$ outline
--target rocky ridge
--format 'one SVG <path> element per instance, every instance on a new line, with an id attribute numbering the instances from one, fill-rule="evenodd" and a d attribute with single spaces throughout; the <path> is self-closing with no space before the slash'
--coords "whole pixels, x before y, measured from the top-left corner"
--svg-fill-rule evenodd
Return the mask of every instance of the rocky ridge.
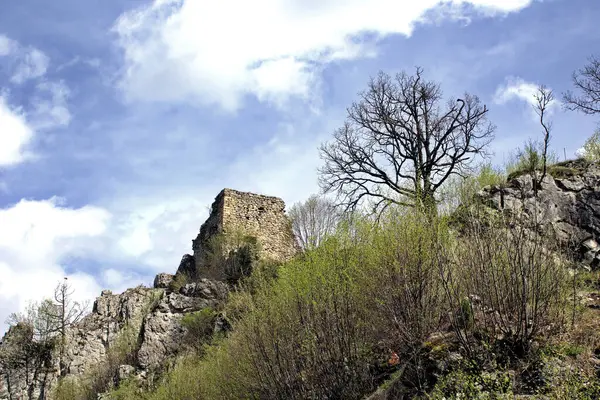
<path id="1" fill-rule="evenodd" d="M 186 328 L 181 322 L 185 315 L 208 308 L 215 309 L 226 300 L 229 289 L 228 284 L 220 280 L 201 278 L 195 279 L 193 283 L 175 284 L 176 278 L 182 276 L 195 276 L 199 265 L 193 255 L 185 254 L 175 274 L 161 273 L 155 277 L 153 287 L 139 286 L 117 295 L 105 289 L 95 301 L 91 313 L 76 325 L 67 330 L 64 359 L 65 373 L 68 378 L 82 377 L 108 360 L 112 349 L 129 336 L 129 342 L 133 343 L 133 351 L 126 358 L 128 362 L 117 366 L 113 377 L 109 377 L 116 383 L 127 377 L 146 379 L 181 350 Z M 241 218 L 245 223 L 244 211 L 264 215 L 263 219 L 276 222 L 277 231 L 271 237 L 268 232 L 274 225 L 263 228 L 257 225 L 248 233 L 259 236 L 266 244 L 266 249 L 277 249 L 288 257 L 297 250 L 294 242 L 286 241 L 291 232 L 282 232 L 287 228 L 283 201 L 274 197 L 261 196 L 226 189 L 217 196 L 220 201 L 233 193 L 236 201 L 227 203 L 224 211 L 216 202 L 207 221 L 219 221 L 211 235 L 222 233 L 230 226 L 223 223 L 222 215 L 233 215 L 237 217 L 225 222 L 239 228 Z M 10 368 L 0 369 L 0 400 L 27 399 L 48 399 L 60 379 L 59 352 L 55 349 L 42 364 L 26 363 Z M 27 342 L 32 342 L 26 327 L 17 326 L 9 330 L 0 343 L 0 354 L 22 345 L 24 328 Z M 213 322 L 214 333 L 228 328 L 228 322 L 219 314 Z M 263 198 L 273 207 L 261 209 Z M 198 242 L 194 239 L 194 251 L 199 254 Z M 210 237 L 204 230 L 204 242 Z M 284 251 L 286 245 L 291 247 Z"/>
<path id="2" fill-rule="evenodd" d="M 511 177 L 506 184 L 484 188 L 477 196 L 486 204 L 493 209 L 514 215 L 526 215 L 535 219 L 543 228 L 547 228 L 564 247 L 570 249 L 575 256 L 586 268 L 595 269 L 600 266 L 600 165 L 580 159 L 556 164 L 548 168 L 548 173 L 535 192 L 530 174 Z"/>

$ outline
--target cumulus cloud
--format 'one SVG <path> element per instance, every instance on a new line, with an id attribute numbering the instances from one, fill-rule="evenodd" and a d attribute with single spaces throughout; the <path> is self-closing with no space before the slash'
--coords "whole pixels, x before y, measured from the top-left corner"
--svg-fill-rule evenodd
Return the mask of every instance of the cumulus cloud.
<path id="1" fill-rule="evenodd" d="M 526 103 L 531 106 L 531 115 L 537 119 L 538 117 L 534 109 L 537 104 L 536 95 L 538 93 L 539 85 L 535 83 L 526 81 L 520 78 L 511 77 L 506 80 L 506 82 L 498 87 L 494 95 L 494 102 L 497 104 L 505 104 L 517 100 Z M 548 105 L 548 112 L 552 112 L 559 108 L 560 102 L 555 99 Z"/>
<path id="2" fill-rule="evenodd" d="M 494 102 L 497 104 L 504 104 L 513 100 L 521 100 L 533 105 L 535 104 L 535 95 L 538 89 L 538 85 L 534 83 L 526 81 L 520 78 L 508 78 L 505 84 L 501 85 L 498 87 L 494 96 Z"/>
<path id="3" fill-rule="evenodd" d="M 187 0 L 156 0 L 151 4 L 123 13 L 112 27 L 125 59 L 120 84 L 128 100 L 172 101 L 187 101 L 198 104 L 216 104 L 228 110 L 236 110 L 245 95 L 254 95 L 260 100 L 281 104 L 290 95 L 307 99 L 319 81 L 320 69 L 328 63 L 373 55 L 374 45 L 383 37 L 394 34 L 410 35 L 416 24 L 430 21 L 430 12 L 441 6 L 446 11 L 441 14 L 453 19 L 461 15 L 495 15 L 518 11 L 528 6 L 534 0 L 427 0 L 417 1 L 377 0 L 367 2 L 363 0 L 335 1 L 259 0 L 252 2 L 230 1 L 206 2 Z"/>
<path id="4" fill-rule="evenodd" d="M 98 295 L 100 288 L 95 278 L 88 274 L 80 272 L 66 273 L 64 263 L 69 257 L 78 256 L 86 252 L 93 251 L 95 244 L 94 239 L 105 233 L 111 216 L 106 210 L 96 207 L 88 206 L 80 208 L 65 207 L 60 198 L 55 198 L 40 201 L 22 200 L 16 204 L 0 209 L 0 327 L 6 328 L 3 324 L 8 314 L 23 308 L 29 300 L 37 301 L 52 295 L 55 285 L 67 275 L 76 292 L 75 296 L 77 300 L 90 299 Z"/>
<path id="5" fill-rule="evenodd" d="M 25 160 L 31 155 L 27 150 L 27 146 L 30 142 L 33 136 L 33 131 L 27 122 L 23 113 L 16 109 L 11 108 L 4 97 L 0 96 L 0 125 L 1 129 L 0 136 L 0 167 L 5 166 L 9 166 L 17 164 Z"/>

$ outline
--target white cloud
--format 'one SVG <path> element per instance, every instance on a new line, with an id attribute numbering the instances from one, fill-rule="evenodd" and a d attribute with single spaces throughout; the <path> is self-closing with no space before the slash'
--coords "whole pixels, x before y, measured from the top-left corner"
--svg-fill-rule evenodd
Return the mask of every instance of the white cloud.
<path id="1" fill-rule="evenodd" d="M 5 36 L 0 34 L 0 56 L 5 56 L 11 54 L 17 47 L 16 43 L 12 40 L 9 38 Z"/>
<path id="2" fill-rule="evenodd" d="M 32 103 L 32 123 L 36 129 L 49 129 L 60 126 L 67 126 L 70 122 L 72 117 L 67 104 L 70 93 L 68 87 L 62 82 L 42 82 L 36 86 L 37 91 Z"/>
<path id="3" fill-rule="evenodd" d="M 530 115 L 537 120 L 539 118 L 535 110 L 537 103 L 536 96 L 538 92 L 540 85 L 535 83 L 526 81 L 520 78 L 511 77 L 506 80 L 505 84 L 499 86 L 494 95 L 494 102 L 497 104 L 505 104 L 515 100 L 518 100 L 526 103 L 530 106 Z M 547 112 L 551 113 L 558 109 L 560 105 L 559 99 L 554 98 L 547 107 Z"/>
<path id="4" fill-rule="evenodd" d="M 33 136 L 33 130 L 28 124 L 23 114 L 17 110 L 10 108 L 4 97 L 0 96 L 0 167 L 5 166 L 9 166 L 17 164 L 27 159 L 30 155 L 26 149 Z"/>
<path id="5" fill-rule="evenodd" d="M 529 5 L 534 0 L 423 0 L 419 1 L 385 0 L 311 1 L 287 0 L 228 1 L 156 0 L 151 4 L 122 14 L 113 27 L 124 56 L 121 86 L 128 100 L 173 101 L 188 101 L 198 104 L 217 104 L 229 110 L 236 110 L 244 95 L 253 95 L 261 100 L 282 103 L 289 95 L 307 98 L 319 80 L 319 72 L 323 65 L 337 60 L 348 60 L 373 55 L 374 44 L 383 37 L 393 34 L 411 35 L 415 24 L 429 21 L 427 12 L 440 7 L 451 11 L 449 18 L 477 13 L 489 16 L 517 11 Z M 366 32 L 370 39 L 363 39 Z"/>
<path id="6" fill-rule="evenodd" d="M 23 308 L 30 300 L 37 301 L 52 295 L 54 286 L 67 275 L 75 291 L 75 299 L 93 299 L 99 294 L 100 286 L 92 276 L 82 272 L 66 273 L 62 264 L 69 256 L 77 256 L 94 250 L 96 244 L 95 239 L 105 233 L 110 219 L 110 214 L 104 209 L 88 206 L 75 209 L 62 206 L 61 200 L 57 198 L 42 201 L 22 200 L 16 204 L 0 210 L 0 327 L 4 327 L 3 322 L 9 314 Z"/>
<path id="7" fill-rule="evenodd" d="M 504 104 L 513 100 L 519 100 L 524 101 L 532 105 L 535 105 L 535 95 L 537 92 L 539 85 L 531 82 L 528 82 L 520 78 L 508 78 L 505 84 L 498 87 L 494 96 L 494 102 L 497 104 Z"/>
<path id="8" fill-rule="evenodd" d="M 41 51 L 35 48 L 22 49 L 22 54 L 19 57 L 19 61 L 16 70 L 11 78 L 11 82 L 17 84 L 21 84 L 28 80 L 38 78 L 46 74 L 49 64 L 49 58 Z"/>
<path id="9" fill-rule="evenodd" d="M 12 84 L 18 85 L 30 80 L 37 81 L 34 89 L 30 93 L 28 102 L 16 107 L 9 103 L 9 89 L 0 92 L 0 167 L 15 165 L 34 157 L 33 152 L 28 148 L 38 131 L 51 129 L 69 124 L 72 118 L 71 114 L 68 108 L 69 89 L 62 81 L 54 82 L 44 78 L 50 62 L 49 58 L 41 51 L 32 47 L 23 47 L 17 42 L 0 34 L 0 56 L 4 55 L 10 57 L 11 61 L 8 65 L 15 65 L 14 70 L 8 70 L 12 76 L 10 80 Z"/>

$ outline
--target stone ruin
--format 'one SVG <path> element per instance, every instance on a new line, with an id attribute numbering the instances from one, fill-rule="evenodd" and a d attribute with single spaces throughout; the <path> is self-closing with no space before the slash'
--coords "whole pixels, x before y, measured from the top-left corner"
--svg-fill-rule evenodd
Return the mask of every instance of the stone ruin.
<path id="1" fill-rule="evenodd" d="M 128 326 L 138 336 L 133 365 L 119 365 L 115 383 L 128 376 L 145 381 L 152 371 L 177 355 L 181 348 L 186 331 L 181 321 L 185 315 L 208 307 L 216 308 L 226 300 L 229 287 L 217 271 L 207 271 L 202 263 L 210 238 L 218 234 L 228 235 L 237 232 L 256 237 L 261 247 L 260 257 L 283 262 L 293 257 L 298 250 L 285 209 L 285 203 L 279 198 L 224 189 L 217 196 L 212 206 L 209 218 L 201 227 L 197 238 L 193 240 L 193 255 L 185 254 L 176 273 L 196 276 L 194 282 L 175 288 L 170 285 L 175 275 L 165 273 L 157 275 L 152 288 L 140 286 L 115 295 L 106 289 L 96 300 L 92 312 L 76 325 L 68 329 L 65 355 L 68 377 L 80 377 L 106 359 L 108 351 Z M 43 373 L 21 368 L 3 370 L 0 364 L 0 400 L 28 398 L 27 392 L 34 393 L 35 398 L 47 398 L 58 381 L 57 354 L 53 354 L 48 368 L 44 368 Z M 214 322 L 214 332 L 229 330 L 225 315 L 219 315 Z M 0 354 L 10 342 L 10 331 L 0 342 Z"/>
<path id="2" fill-rule="evenodd" d="M 220 280 L 224 280 L 223 271 L 212 271 L 207 268 L 205 260 L 211 238 L 221 234 L 225 236 L 239 234 L 248 235 L 256 238 L 260 246 L 260 258 L 281 262 L 289 260 L 298 252 L 299 248 L 293 234 L 290 221 L 285 213 L 285 202 L 280 198 L 229 189 L 224 189 L 216 197 L 211 207 L 210 215 L 201 227 L 198 236 L 192 242 L 193 255 L 184 254 L 177 273 L 192 276 Z"/>

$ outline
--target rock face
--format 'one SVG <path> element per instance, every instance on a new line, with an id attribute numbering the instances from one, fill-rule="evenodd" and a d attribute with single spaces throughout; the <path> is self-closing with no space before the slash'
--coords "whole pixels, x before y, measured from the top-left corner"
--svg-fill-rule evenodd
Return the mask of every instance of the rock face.
<path id="1" fill-rule="evenodd" d="M 142 344 L 138 352 L 138 365 L 143 369 L 157 367 L 169 356 L 175 354 L 181 345 L 181 341 L 186 332 L 180 321 L 186 313 L 200 310 L 209 307 L 215 307 L 226 299 L 228 288 L 225 283 L 203 279 L 199 282 L 188 284 L 181 288 L 179 293 L 168 293 L 163 296 L 155 309 L 146 317 L 141 335 Z"/>
<path id="2" fill-rule="evenodd" d="M 133 355 L 134 365 L 126 365 L 120 366 L 114 378 L 116 382 L 128 375 L 142 374 L 149 369 L 158 366 L 168 358 L 176 354 L 181 345 L 181 341 L 186 331 L 180 322 L 186 313 L 200 310 L 206 307 L 215 307 L 226 299 L 228 288 L 226 283 L 204 280 L 183 286 L 178 293 L 170 292 L 164 289 L 154 289 L 143 287 L 138 287 L 116 295 L 106 291 L 95 301 L 92 312 L 67 332 L 66 359 L 67 375 L 76 377 L 85 374 L 104 360 L 107 353 L 127 327 L 137 339 L 139 345 L 137 353 Z M 17 399 L 29 399 L 28 392 L 35 394 L 35 398 L 46 399 L 56 385 L 59 373 L 58 362 L 59 356 L 55 350 L 48 363 L 35 371 L 29 366 L 30 371 L 27 375 L 24 368 L 10 368 L 10 370 L 0 370 L 0 400 Z M 4 338 L 0 348 L 5 349 L 14 342 L 15 332 L 13 328 Z"/>
<path id="3" fill-rule="evenodd" d="M 182 259 L 176 273 L 178 275 L 185 275 L 193 278 L 196 274 L 196 265 L 194 256 L 189 254 L 185 254 Z"/>
<path id="4" fill-rule="evenodd" d="M 108 354 L 125 334 L 132 335 L 135 348 L 122 366 L 117 366 L 110 380 L 116 384 L 122 380 L 132 376 L 142 380 L 150 372 L 178 353 L 187 330 L 180 322 L 187 313 L 198 311 L 208 307 L 216 308 L 226 300 L 229 285 L 219 280 L 202 279 L 195 271 L 202 271 L 201 259 L 207 243 L 214 234 L 242 231 L 247 235 L 254 235 L 262 245 L 262 256 L 281 261 L 291 258 L 297 251 L 290 224 L 284 212 L 285 205 L 282 199 L 225 189 L 216 197 L 209 219 L 202 225 L 199 236 L 193 241 L 194 255 L 184 255 L 175 275 L 163 273 L 157 275 L 152 288 L 140 286 L 116 295 L 105 289 L 94 303 L 92 312 L 76 325 L 67 329 L 64 362 L 66 375 L 75 379 L 82 376 L 106 360 Z M 23 340 L 31 342 L 32 338 L 15 328 L 8 332 L 0 343 L 0 400 L 29 399 L 48 399 L 59 379 L 59 355 L 56 350 L 48 352 L 48 357 L 35 368 L 30 364 L 6 365 L 3 361 L 3 355 L 25 348 Z M 226 318 L 220 313 L 214 322 L 214 331 L 226 331 L 231 328 Z M 173 282 L 179 275 L 183 275 L 195 281 L 178 287 L 181 281 Z"/>
<path id="5" fill-rule="evenodd" d="M 153 285 L 154 288 L 167 289 L 173 281 L 175 276 L 171 274 L 165 273 L 161 273 L 157 275 L 156 274 Z"/>
<path id="6" fill-rule="evenodd" d="M 600 165 L 582 160 L 577 160 L 559 164 L 552 167 L 538 189 L 536 198 L 533 188 L 531 176 L 523 175 L 510 180 L 506 186 L 494 186 L 484 189 L 479 195 L 486 203 L 496 209 L 514 213 L 524 213 L 537 219 L 542 225 L 551 229 L 559 241 L 573 250 L 585 264 L 595 268 L 600 265 L 600 258 L 595 258 L 600 249 L 598 242 L 600 238 Z"/>
<path id="7" fill-rule="evenodd" d="M 256 237 L 261 247 L 261 258 L 266 258 L 281 262 L 289 260 L 297 253 L 298 247 L 293 235 L 290 222 L 285 213 L 285 203 L 280 198 L 224 189 L 217 196 L 211 207 L 211 213 L 206 222 L 201 226 L 199 234 L 193 242 L 193 247 L 196 270 L 203 276 L 216 279 L 222 279 L 221 275 L 216 277 L 212 272 L 205 269 L 203 263 L 210 238 L 218 234 L 231 234 L 235 232 L 239 232 Z"/>

